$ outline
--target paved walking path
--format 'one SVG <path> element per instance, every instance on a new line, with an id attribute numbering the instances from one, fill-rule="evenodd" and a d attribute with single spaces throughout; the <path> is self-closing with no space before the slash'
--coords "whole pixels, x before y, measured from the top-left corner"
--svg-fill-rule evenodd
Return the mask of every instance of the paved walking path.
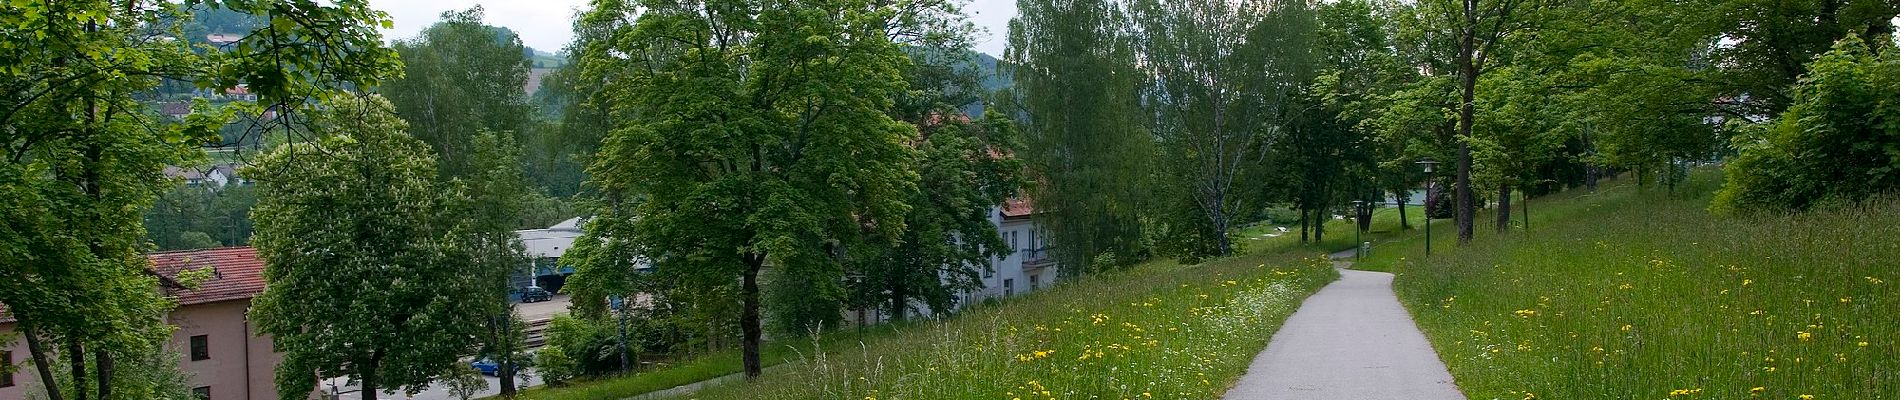
<path id="1" fill-rule="evenodd" d="M 1342 277 L 1309 298 L 1274 336 L 1266 349 L 1256 357 L 1237 385 L 1225 394 L 1224 399 L 1237 400 L 1276 399 L 1325 400 L 1464 400 L 1445 367 L 1391 290 L 1392 274 L 1342 269 L 1351 262 L 1337 261 Z M 1353 252 L 1349 250 L 1333 255 L 1334 260 L 1350 258 Z"/>

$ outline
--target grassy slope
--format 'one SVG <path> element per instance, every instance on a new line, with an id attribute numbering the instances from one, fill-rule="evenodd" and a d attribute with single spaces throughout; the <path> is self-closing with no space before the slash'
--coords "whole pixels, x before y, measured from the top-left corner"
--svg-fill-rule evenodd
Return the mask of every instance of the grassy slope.
<path id="1" fill-rule="evenodd" d="M 1304 297 L 1338 276 L 1325 260 L 1282 254 L 1234 257 L 1191 266 L 1156 263 L 1023 296 L 999 306 L 970 310 L 946 322 L 847 347 L 806 348 L 804 361 L 768 373 L 757 382 L 716 386 L 689 396 L 702 399 L 850 399 L 1142 398 L 1216 398 L 1242 373 L 1249 362 Z"/>
<path id="2" fill-rule="evenodd" d="M 1741 398 L 1900 399 L 1900 323 L 1892 319 L 1900 306 L 1894 287 L 1900 279 L 1900 201 L 1796 215 L 1716 218 L 1705 211 L 1709 193 L 1720 183 L 1715 174 L 1698 174 L 1682 198 L 1670 198 L 1657 188 L 1641 192 L 1625 181 L 1594 194 L 1571 193 L 1540 200 L 1533 208 L 1532 232 L 1501 235 L 1483 234 L 1470 247 L 1451 247 L 1451 229 L 1435 229 L 1437 256 L 1420 260 L 1418 242 L 1407 241 L 1363 266 L 1398 268 L 1397 290 L 1468 396 L 1475 399 Z"/>
<path id="3" fill-rule="evenodd" d="M 523 399 L 571 399 L 604 400 L 618 399 L 736 373 L 741 370 L 736 350 L 685 361 L 673 366 L 621 377 L 579 382 L 560 388 L 533 388 L 523 392 Z M 1257 267 L 1270 261 L 1275 265 L 1293 265 L 1301 263 L 1296 255 L 1314 255 L 1352 248 L 1353 238 L 1350 221 L 1328 221 L 1329 234 L 1325 242 L 1307 245 L 1299 244 L 1297 231 L 1277 237 L 1262 238 L 1272 227 L 1261 226 L 1237 232 L 1238 242 L 1249 254 L 1228 260 L 1209 262 L 1225 269 L 1243 269 L 1249 262 Z M 772 366 L 806 353 L 837 352 L 841 349 L 856 349 L 861 355 L 869 345 L 892 343 L 900 346 L 915 344 L 915 336 L 926 334 L 934 325 L 925 324 L 920 326 L 894 327 L 886 326 L 868 330 L 860 336 L 854 332 L 837 333 L 825 338 L 823 344 L 799 343 L 770 345 L 764 358 L 767 366 Z M 1182 267 L 1169 261 L 1157 261 L 1114 276 L 1084 281 L 1100 287 L 1180 274 L 1200 274 L 1203 269 Z M 1007 309 L 1042 310 L 1057 306 L 1050 297 L 1077 297 L 1078 289 L 1058 289 L 1060 294 L 1037 295 L 1013 300 L 991 310 L 972 311 L 986 313 L 1007 313 Z M 1364 236 L 1364 240 L 1378 242 L 1399 236 L 1397 209 L 1386 208 L 1375 211 L 1372 232 Z M 1106 304 L 1108 298 L 1133 297 L 1140 293 L 1084 293 L 1076 302 Z M 1274 330 L 1258 331 L 1260 343 L 1251 350 L 1232 352 L 1245 355 L 1247 360 L 1262 347 Z M 1415 229 L 1422 220 L 1421 208 L 1413 207 L 1407 212 Z M 1312 290 L 1306 290 L 1287 304 L 1294 305 Z M 1276 326 L 1286 315 L 1279 315 L 1271 325 Z M 967 320 L 973 317 L 961 316 L 957 320 Z"/>

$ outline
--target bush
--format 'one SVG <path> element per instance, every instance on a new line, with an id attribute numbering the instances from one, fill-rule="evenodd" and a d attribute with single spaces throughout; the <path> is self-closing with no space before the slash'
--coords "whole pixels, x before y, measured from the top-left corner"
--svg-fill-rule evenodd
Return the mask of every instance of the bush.
<path id="1" fill-rule="evenodd" d="M 536 353 L 534 361 L 538 371 L 544 382 L 551 386 L 558 386 L 570 380 L 579 376 L 579 366 L 560 346 L 546 346 Z"/>
<path id="2" fill-rule="evenodd" d="M 1900 188 L 1900 77 L 1900 53 L 1889 50 L 1883 58 L 1856 37 L 1851 36 L 1836 43 L 1833 50 L 1817 58 L 1794 90 L 1794 105 L 1769 125 L 1748 127 L 1734 139 L 1740 153 L 1727 167 L 1728 183 L 1715 199 L 1714 209 L 1725 212 L 1789 209 L 1802 210 L 1829 199 L 1854 201 Z"/>

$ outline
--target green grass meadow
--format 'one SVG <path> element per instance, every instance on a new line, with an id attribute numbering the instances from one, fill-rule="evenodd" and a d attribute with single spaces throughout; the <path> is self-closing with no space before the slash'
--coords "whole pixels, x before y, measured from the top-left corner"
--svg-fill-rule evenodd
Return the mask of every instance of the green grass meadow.
<path id="1" fill-rule="evenodd" d="M 948 320 L 835 332 L 812 342 L 767 344 L 765 360 L 768 366 L 792 362 L 784 368 L 769 369 L 758 385 L 732 384 L 690 396 L 696 398 L 1010 398 L 1036 398 L 1043 391 L 1065 398 L 1084 393 L 1110 398 L 1109 393 L 1166 398 L 1218 398 L 1304 298 L 1338 276 L 1321 258 L 1323 254 L 1354 247 L 1350 221 L 1329 220 L 1327 241 L 1301 244 L 1296 231 L 1276 237 L 1263 237 L 1272 227 L 1257 226 L 1237 233 L 1244 255 L 1191 266 L 1160 260 L 1124 271 L 1089 278 L 964 312 Z M 619 399 L 741 372 L 737 351 L 725 351 L 626 376 L 575 382 L 563 387 L 526 389 L 520 398 L 559 400 L 604 400 Z M 1373 229 L 1363 239 L 1378 242 L 1401 235 L 1396 208 L 1375 211 Z M 1181 375 L 1185 377 L 1168 382 L 1152 382 L 1144 374 Z M 1420 208 L 1407 210 L 1415 225 L 1423 221 Z M 1097 326 L 1094 316 L 1109 317 Z"/>
<path id="2" fill-rule="evenodd" d="M 1299 258 L 1293 251 L 1222 259 L 1189 266 L 1160 262 L 1058 286 L 993 306 L 969 310 L 950 320 L 847 346 L 800 346 L 800 360 L 769 371 L 756 382 L 719 385 L 686 396 L 697 399 L 981 399 L 1120 398 L 1215 399 L 1229 387 L 1305 297 L 1338 277 L 1324 258 Z"/>
<path id="3" fill-rule="evenodd" d="M 1609 185 L 1594 193 L 1577 191 L 1535 200 L 1531 230 L 1492 235 L 1488 214 L 1480 213 L 1479 237 L 1472 245 L 1456 248 L 1449 222 L 1435 227 L 1436 255 L 1424 259 L 1417 239 L 1404 240 L 1360 267 L 1397 270 L 1396 290 L 1470 399 L 1900 399 L 1900 321 L 1894 320 L 1900 308 L 1900 201 L 1888 200 L 1789 215 L 1713 216 L 1705 208 L 1721 177 L 1705 171 L 1672 197 L 1658 186 L 1640 190 L 1627 180 Z"/>

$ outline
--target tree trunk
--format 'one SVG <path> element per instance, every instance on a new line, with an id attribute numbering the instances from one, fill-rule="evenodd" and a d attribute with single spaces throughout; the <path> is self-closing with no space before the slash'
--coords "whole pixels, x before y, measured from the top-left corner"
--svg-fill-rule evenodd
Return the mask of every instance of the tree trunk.
<path id="1" fill-rule="evenodd" d="M 1478 70 L 1475 60 L 1476 44 L 1476 0 L 1464 0 L 1463 15 L 1466 21 L 1460 31 L 1460 50 L 1458 57 L 1461 79 L 1461 102 L 1459 110 L 1459 143 L 1456 157 L 1455 208 L 1454 217 L 1458 226 L 1458 241 L 1461 245 L 1469 243 L 1473 237 L 1475 212 L 1476 208 L 1470 177 L 1472 160 L 1469 144 L 1463 139 L 1471 137 L 1474 116 L 1475 86 Z"/>
<path id="2" fill-rule="evenodd" d="M 512 325 L 513 319 L 513 313 L 509 312 L 501 317 L 500 330 L 495 337 L 500 341 L 497 346 L 500 350 L 498 370 L 497 372 L 499 391 L 502 396 L 507 397 L 515 395 L 517 391 L 515 379 L 515 354 Z M 512 310 L 512 304 L 508 307 Z"/>
<path id="3" fill-rule="evenodd" d="M 97 392 L 97 398 L 101 400 L 108 400 L 112 399 L 111 393 L 112 379 L 114 372 L 114 363 L 110 353 L 104 350 L 94 350 L 96 382 L 98 387 Z"/>
<path id="4" fill-rule="evenodd" d="M 88 392 L 86 386 L 86 365 L 85 354 L 83 346 L 78 340 L 69 338 L 67 351 L 71 372 L 73 395 L 74 400 L 86 400 L 88 397 Z"/>
<path id="5" fill-rule="evenodd" d="M 26 325 L 24 331 L 27 343 L 36 368 L 41 378 L 41 383 L 45 390 L 49 400 L 64 400 L 63 394 L 58 388 L 56 378 L 51 368 L 52 360 L 47 353 L 46 348 L 36 329 L 30 325 Z"/>
<path id="6" fill-rule="evenodd" d="M 1511 219 L 1511 209 L 1510 204 L 1512 192 L 1510 186 L 1506 185 L 1500 185 L 1498 205 L 1496 212 L 1496 227 L 1498 232 L 1502 233 L 1508 231 Z"/>
<path id="7" fill-rule="evenodd" d="M 746 268 L 742 278 L 742 307 L 741 326 L 743 334 L 742 353 L 744 376 L 749 380 L 757 378 L 762 372 L 760 349 L 762 332 L 760 312 L 760 292 L 757 279 L 764 260 L 763 254 L 753 254 L 745 256 Z"/>
<path id="8" fill-rule="evenodd" d="M 1523 224 L 1526 232 L 1530 231 L 1530 225 L 1529 202 L 1530 197 L 1528 194 L 1522 199 L 1523 217 Z"/>
<path id="9" fill-rule="evenodd" d="M 1232 255 L 1232 247 L 1230 239 L 1227 234 L 1229 227 L 1229 219 L 1222 209 L 1217 205 L 1222 203 L 1216 200 L 1216 206 L 1209 209 L 1210 220 L 1213 225 L 1218 254 L 1222 257 Z"/>
<path id="10" fill-rule="evenodd" d="M 369 361 L 364 365 L 358 378 L 361 383 L 361 398 L 364 400 L 377 400 L 379 395 L 378 380 L 378 369 L 382 356 L 381 350 L 372 350 Z"/>
<path id="11" fill-rule="evenodd" d="M 902 284 L 894 285 L 891 290 L 889 300 L 890 304 L 891 322 L 901 322 L 907 320 L 907 308 L 904 303 L 904 299 L 906 295 Z"/>
<path id="12" fill-rule="evenodd" d="M 1409 195 L 1408 191 L 1399 191 L 1394 193 L 1395 204 L 1398 206 L 1398 211 L 1401 222 L 1401 230 L 1408 230 L 1413 228 L 1409 224 L 1409 220 L 1407 216 L 1406 208 L 1408 207 L 1407 202 Z"/>
<path id="13" fill-rule="evenodd" d="M 1303 206 L 1299 209 L 1301 228 L 1301 243 L 1307 243 L 1309 239 L 1309 210 Z"/>
<path id="14" fill-rule="evenodd" d="M 1597 189 L 1601 173 L 1601 169 L 1594 165 L 1586 166 L 1586 184 L 1588 191 L 1593 192 L 1594 193 Z"/>
<path id="15" fill-rule="evenodd" d="M 1314 210 L 1313 235 L 1313 242 L 1318 243 L 1323 242 L 1324 228 L 1330 217 L 1327 205 L 1322 205 Z"/>

